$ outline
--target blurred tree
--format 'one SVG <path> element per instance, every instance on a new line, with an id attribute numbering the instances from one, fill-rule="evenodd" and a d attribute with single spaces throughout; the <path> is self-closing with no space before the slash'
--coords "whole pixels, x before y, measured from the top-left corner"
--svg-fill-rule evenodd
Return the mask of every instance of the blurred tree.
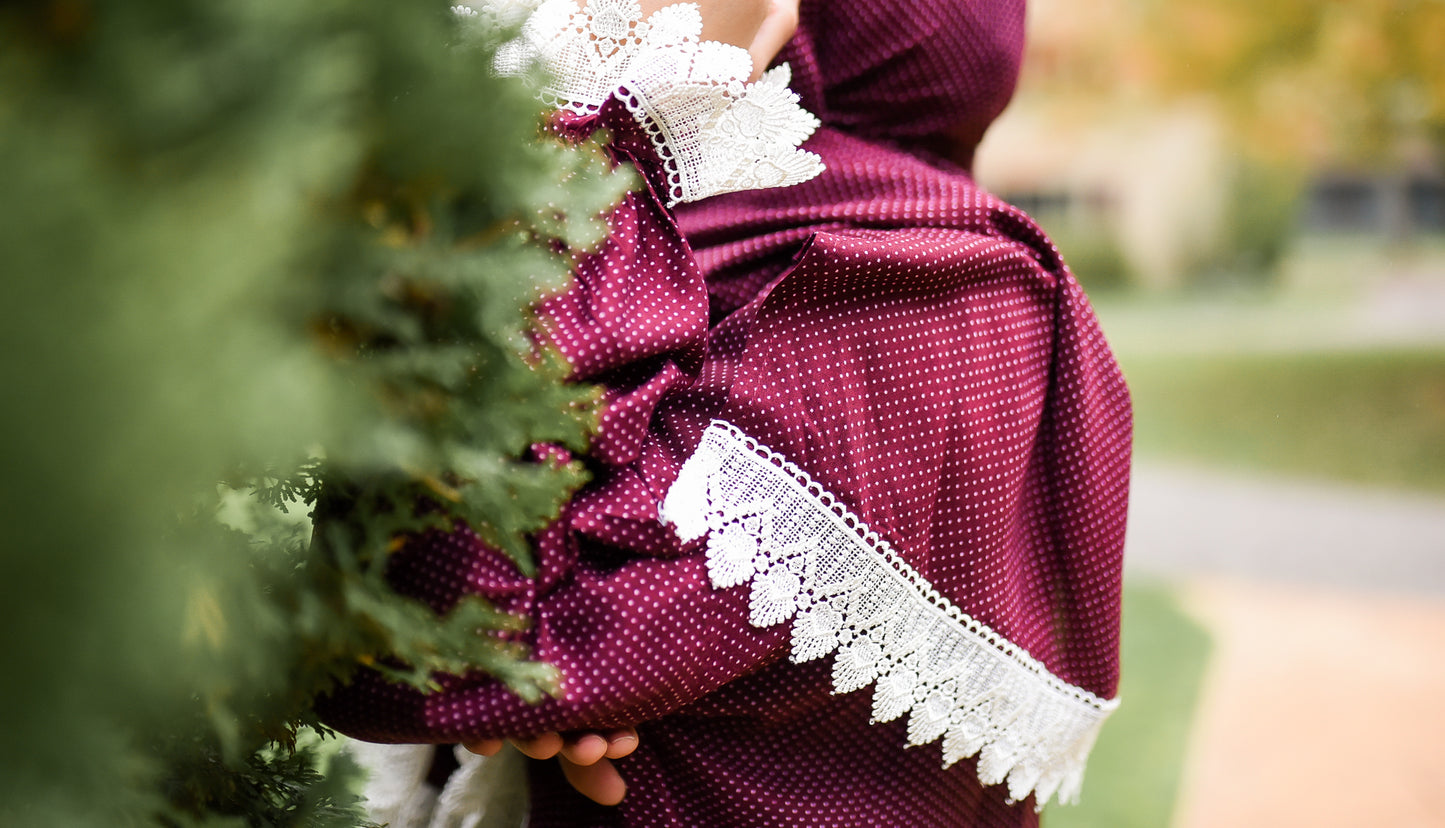
<path id="1" fill-rule="evenodd" d="M 442 618 L 385 587 L 386 554 L 408 530 L 464 518 L 527 567 L 527 538 L 584 477 L 579 466 L 520 462 L 534 442 L 585 448 L 594 401 L 590 390 L 562 384 L 562 360 L 536 346 L 528 304 L 565 285 L 568 263 L 554 251 L 594 244 L 604 229 L 595 218 L 626 186 L 595 149 L 578 153 L 539 139 L 539 112 L 525 84 L 490 76 L 490 34 L 458 23 L 443 4 L 358 0 L 51 0 L 0 4 L 0 351 L 4 556 L 0 560 L 0 622 L 10 633 L 0 711 L 0 825 L 350 825 L 360 821 L 342 771 L 329 776 L 309 712 L 310 700 L 363 663 L 385 662 L 397 679 L 425 685 L 432 670 L 488 669 L 528 696 L 547 689 L 551 672 L 485 629 L 514 628 L 518 621 L 467 602 Z M 313 547 L 306 512 L 324 488 L 352 498 L 354 520 Z M 416 510 L 423 497 L 445 508 Z"/>
<path id="2" fill-rule="evenodd" d="M 1360 0 L 1353 2 L 1218 0 L 1101 0 L 1083 5 L 1056 0 L 1031 0 L 1029 40 L 1017 106 L 1066 144 L 1047 177 L 1081 191 L 1110 191 L 1119 210 L 1114 219 L 1134 279 L 1146 284 L 1268 278 L 1297 228 L 1295 218 L 1310 178 L 1328 170 L 1369 181 L 1380 201 L 1380 221 L 1387 237 L 1398 243 L 1413 231 L 1410 180 L 1445 176 L 1445 62 L 1438 58 L 1445 35 L 1445 3 L 1440 0 Z M 1212 123 L 1225 127 L 1208 153 L 1184 140 L 1169 147 L 1169 124 Z M 1026 168 L 1049 163 L 1048 143 L 1039 141 L 1017 165 Z M 1179 215 L 1165 222 L 1166 206 Z"/>
<path id="3" fill-rule="evenodd" d="M 1146 0 L 1140 30 L 1155 84 L 1165 93 L 1204 95 L 1216 100 L 1253 145 L 1275 158 L 1314 163 L 1346 161 L 1376 166 L 1402 163 L 1401 154 L 1433 153 L 1437 162 L 1445 141 L 1445 62 L 1439 58 L 1445 39 L 1445 4 L 1437 0 L 1353 0 L 1349 2 L 1286 0 L 1264 3 L 1247 0 Z"/>

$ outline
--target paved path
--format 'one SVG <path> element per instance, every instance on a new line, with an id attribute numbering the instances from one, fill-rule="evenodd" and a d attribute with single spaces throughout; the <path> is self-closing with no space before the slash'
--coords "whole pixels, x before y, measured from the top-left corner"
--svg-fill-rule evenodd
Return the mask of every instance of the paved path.
<path id="1" fill-rule="evenodd" d="M 1151 574 L 1174 578 L 1219 575 L 1293 584 L 1313 584 L 1433 595 L 1445 599 L 1445 496 L 1393 492 L 1343 485 L 1246 476 L 1187 467 L 1143 465 L 1135 470 L 1126 557 L 1131 574 Z"/>
<path id="2" fill-rule="evenodd" d="M 1193 729 L 1173 828 L 1339 828 L 1386 825 L 1402 828 L 1445 828 L 1445 803 L 1438 794 L 1445 783 L 1445 615 L 1445 498 L 1383 493 L 1340 486 L 1250 478 L 1183 468 L 1145 467 L 1136 474 L 1128 563 L 1130 572 L 1179 581 L 1185 606 L 1212 634 L 1213 649 Z"/>
<path id="3" fill-rule="evenodd" d="M 1145 295 L 1102 299 L 1095 305 L 1111 342 L 1127 364 L 1129 355 L 1327 352 L 1378 348 L 1433 349 L 1445 348 L 1445 261 L 1435 271 L 1379 277 L 1342 295 L 1316 296 L 1314 290 L 1280 294 L 1271 299 L 1221 295 L 1212 299 L 1162 300 Z"/>

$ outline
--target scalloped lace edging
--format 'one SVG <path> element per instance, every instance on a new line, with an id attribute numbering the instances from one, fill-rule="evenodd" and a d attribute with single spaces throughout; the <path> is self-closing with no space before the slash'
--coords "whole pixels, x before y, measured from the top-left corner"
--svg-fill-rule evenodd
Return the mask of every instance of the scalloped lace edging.
<path id="1" fill-rule="evenodd" d="M 540 94 L 549 103 L 577 113 L 596 112 L 610 97 L 617 96 L 647 131 L 667 173 L 669 206 L 727 192 L 793 185 L 813 178 L 824 168 L 818 156 L 798 148 L 820 123 L 799 106 L 797 95 L 787 88 L 792 76 L 787 66 L 775 67 L 755 83 L 746 83 L 753 67 L 748 53 L 739 47 L 699 39 L 703 22 L 696 4 L 679 3 L 661 8 L 644 21 L 637 0 L 588 0 L 582 9 L 572 0 L 545 0 L 532 9 L 526 0 L 485 0 L 486 15 L 497 25 L 514 25 L 524 19 L 520 36 L 499 49 L 495 65 L 501 74 L 520 74 L 539 64 L 551 78 Z M 470 6 L 454 6 L 458 14 L 477 14 Z"/>
<path id="2" fill-rule="evenodd" d="M 751 583 L 750 622 L 759 627 L 792 620 L 792 660 L 800 663 L 833 653 L 833 692 L 845 693 L 873 684 L 873 721 L 888 722 L 908 713 L 908 743 L 919 746 L 941 738 L 944 766 L 976 755 L 979 780 L 989 785 L 1005 782 L 1014 801 L 1036 792 L 1039 810 L 1056 794 L 1060 802 L 1076 801 L 1089 751 L 1105 718 L 1118 704 L 1060 680 L 1037 660 L 949 602 L 859 519 L 797 467 L 725 421 L 714 421 L 666 497 L 660 515 L 686 541 L 707 535 L 707 566 L 714 586 L 721 589 Z"/>

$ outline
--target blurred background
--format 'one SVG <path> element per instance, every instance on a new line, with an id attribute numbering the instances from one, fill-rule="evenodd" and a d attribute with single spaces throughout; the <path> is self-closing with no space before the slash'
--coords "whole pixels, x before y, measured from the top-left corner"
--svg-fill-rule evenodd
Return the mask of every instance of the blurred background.
<path id="1" fill-rule="evenodd" d="M 978 153 L 978 179 L 1038 217 L 1088 289 L 1132 387 L 1136 409 L 1136 462 L 1128 548 L 1123 705 L 1095 752 L 1082 806 L 1050 811 L 1047 826 L 1443 826 L 1445 815 L 1434 796 L 1445 773 L 1442 755 L 1445 634 L 1445 55 L 1445 4 L 1436 0 L 1276 0 L 1100 0 L 1086 4 L 1031 0 L 1029 45 L 1018 95 Z"/>

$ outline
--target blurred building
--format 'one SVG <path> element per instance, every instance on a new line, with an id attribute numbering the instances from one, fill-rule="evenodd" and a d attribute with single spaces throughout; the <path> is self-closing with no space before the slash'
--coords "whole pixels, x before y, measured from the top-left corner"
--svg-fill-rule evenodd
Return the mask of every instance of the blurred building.
<path id="1" fill-rule="evenodd" d="M 1445 236 L 1445 154 L 1425 129 L 1405 129 L 1373 158 L 1342 150 L 1327 118 L 1350 109 L 1319 87 L 1290 88 L 1277 78 L 1257 89 L 1190 90 L 1167 79 L 1191 58 L 1170 47 L 1179 25 L 1195 26 L 1185 33 L 1195 48 L 1207 48 L 1219 16 L 1238 12 L 1238 5 L 1218 0 L 1195 0 L 1188 14 L 1173 15 L 1174 35 L 1160 27 L 1160 10 L 1179 6 L 1184 0 L 1142 4 L 1128 0 L 1096 0 L 1088 5 L 1051 0 L 1031 0 L 1028 47 L 1018 96 L 984 140 L 975 168 L 980 182 L 1032 213 L 1055 238 L 1086 285 L 1128 284 L 1149 289 L 1173 289 L 1207 274 L 1268 270 L 1297 237 L 1347 235 L 1391 241 Z M 1288 97 L 1290 134 L 1280 134 L 1278 145 L 1250 147 L 1228 107 L 1244 95 Z M 1246 48 L 1257 42 L 1228 31 L 1215 49 Z M 1225 8 L 1215 18 L 1199 11 L 1211 5 Z M 1248 55 L 1231 59 L 1248 66 Z"/>
<path id="2" fill-rule="evenodd" d="M 1426 168 L 1393 175 L 1364 172 L 1329 171 L 1316 174 L 1307 188 L 1300 219 L 1305 232 L 1377 234 L 1389 237 L 1407 237 L 1416 235 L 1445 233 L 1445 177 L 1435 170 Z"/>

